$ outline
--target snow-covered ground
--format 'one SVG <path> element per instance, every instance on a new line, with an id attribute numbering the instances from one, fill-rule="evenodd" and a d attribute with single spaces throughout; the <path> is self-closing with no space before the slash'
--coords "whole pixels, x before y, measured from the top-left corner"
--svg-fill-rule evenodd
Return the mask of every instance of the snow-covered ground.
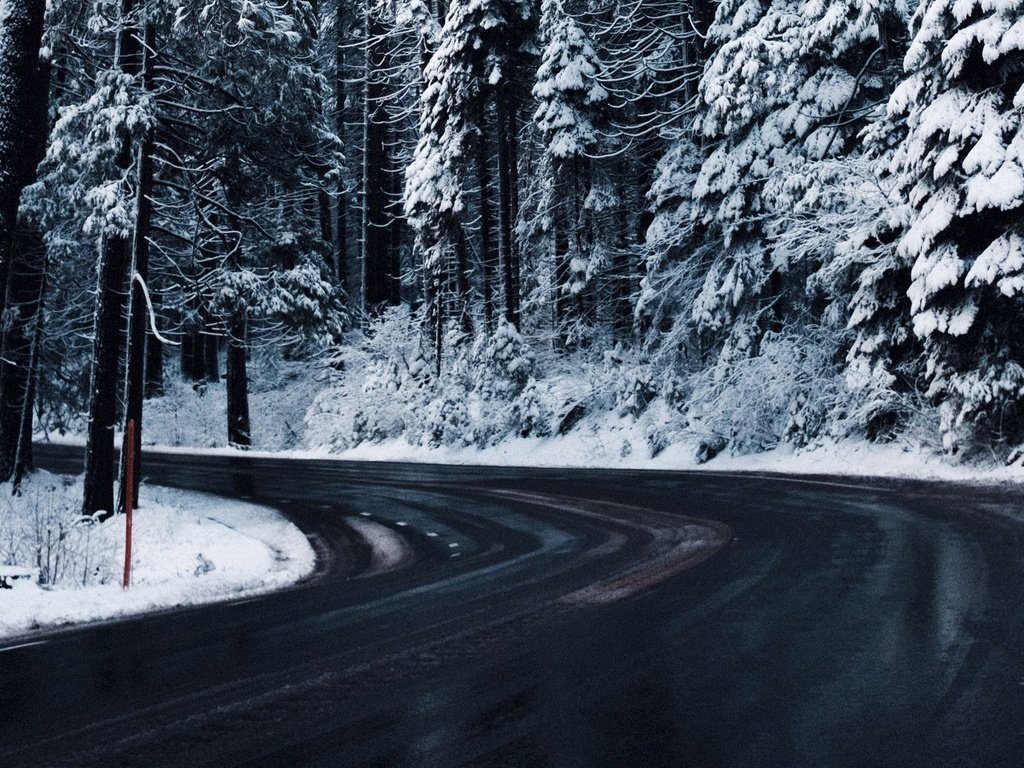
<path id="1" fill-rule="evenodd" d="M 39 472 L 27 485 L 21 498 L 0 493 L 0 564 L 34 567 L 42 563 L 41 585 L 19 581 L 14 589 L 0 589 L 0 637 L 16 636 L 35 629 L 100 620 L 164 608 L 205 603 L 266 592 L 293 584 L 314 571 L 315 555 L 303 533 L 272 509 L 197 493 L 143 486 L 141 504 L 134 517 L 132 588 L 123 591 L 120 584 L 124 555 L 124 517 L 118 517 L 102 524 L 91 524 L 73 515 L 81 492 L 80 482 Z"/>
<path id="2" fill-rule="evenodd" d="M 374 366 L 353 351 L 341 385 L 317 364 L 286 363 L 268 358 L 252 365 L 253 455 L 491 465 L 727 471 L 761 471 L 804 474 L 904 477 L 991 482 L 1024 482 L 1024 466 L 1006 466 L 993 454 L 959 464 L 942 455 L 937 441 L 927 442 L 931 425 L 909 430 L 894 443 L 882 444 L 848 438 L 836 443 L 820 438 L 801 450 L 784 441 L 771 451 L 734 453 L 728 448 L 707 463 L 699 462 L 701 436 L 680 426 L 680 414 L 659 398 L 636 416 L 624 407 L 621 382 L 632 377 L 630 365 L 599 363 L 548 354 L 536 364 L 547 371 L 542 383 L 545 417 L 553 431 L 570 403 L 587 403 L 587 412 L 565 435 L 522 438 L 511 431 L 494 433 L 494 441 L 482 448 L 455 440 L 439 445 L 423 445 L 423 435 L 401 427 L 413 415 L 429 410 L 419 402 L 405 403 L 390 388 L 367 394 L 367 373 Z M 192 452 L 199 449 L 221 454 L 236 453 L 227 447 L 224 383 L 193 386 L 168 375 L 166 397 L 148 401 L 142 436 L 147 448 Z M 716 404 L 716 411 L 744 411 L 747 420 L 764 421 L 757 399 L 763 392 L 751 392 L 729 404 Z M 378 355 L 390 360 L 403 354 L 384 353 L 394 345 L 407 357 L 410 340 L 394 329 L 378 337 L 385 348 Z M 360 410 L 387 429 L 361 440 L 352 437 Z M 514 404 L 494 401 L 489 418 L 476 418 L 482 425 L 499 420 Z M 81 436 L 38 435 L 59 442 L 81 443 Z M 788 394 L 777 394 L 774 410 L 784 407 Z M 772 430 L 766 430 L 765 442 L 771 444 Z M 653 443 L 662 449 L 652 456 Z"/>
<path id="3" fill-rule="evenodd" d="M 485 449 L 446 447 L 431 449 L 411 445 L 400 439 L 374 444 L 369 442 L 330 457 L 339 459 L 377 461 L 403 461 L 501 466 L 588 468 L 614 468 L 648 470 L 685 470 L 715 472 L 765 472 L 810 475 L 831 475 L 926 479 L 989 483 L 1024 482 L 1024 467 L 983 464 L 957 465 L 923 449 L 858 442 L 827 444 L 797 451 L 788 446 L 757 454 L 719 456 L 705 463 L 696 461 L 694 444 L 674 444 L 654 458 L 645 450 L 643 440 L 630 440 L 631 430 L 625 428 L 617 432 L 575 432 L 563 437 L 532 439 L 513 439 Z M 324 454 L 292 452 L 296 456 L 320 456 Z"/>

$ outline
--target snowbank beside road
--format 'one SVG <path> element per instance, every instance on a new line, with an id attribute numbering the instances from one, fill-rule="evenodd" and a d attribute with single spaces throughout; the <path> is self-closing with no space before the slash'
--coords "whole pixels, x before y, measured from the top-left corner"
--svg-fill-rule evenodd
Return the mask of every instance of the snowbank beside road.
<path id="1" fill-rule="evenodd" d="M 873 444 L 866 441 L 849 441 L 823 444 L 798 450 L 786 445 L 765 452 L 748 454 L 722 454 L 704 463 L 697 460 L 694 442 L 683 442 L 671 445 L 655 456 L 651 456 L 641 429 L 627 420 L 609 417 L 606 421 L 614 423 L 601 429 L 573 431 L 567 435 L 547 438 L 512 438 L 487 448 L 463 447 L 426 448 L 412 445 L 400 438 L 378 443 L 365 442 L 349 450 L 334 452 L 288 452 L 289 456 L 360 461 L 393 461 L 494 466 L 557 468 L 661 470 L 711 472 L 760 472 L 802 475 L 836 475 L 852 477 L 874 477 L 990 483 L 1024 483 L 1024 467 L 1019 463 L 1003 467 L 995 462 L 956 463 L 924 447 Z"/>
<path id="2" fill-rule="evenodd" d="M 140 510 L 134 516 L 133 577 L 131 590 L 122 590 L 120 582 L 124 553 L 124 517 L 119 517 L 94 525 L 70 515 L 68 503 L 79 499 L 80 484 L 42 473 L 32 478 L 21 497 L 5 499 L 0 507 L 0 563 L 36 567 L 42 563 L 41 585 L 21 582 L 13 589 L 0 589 L 0 637 L 19 635 L 32 630 L 118 617 L 158 609 L 199 604 L 266 592 L 295 583 L 313 571 L 316 556 L 302 532 L 272 509 L 192 492 L 143 487 Z"/>

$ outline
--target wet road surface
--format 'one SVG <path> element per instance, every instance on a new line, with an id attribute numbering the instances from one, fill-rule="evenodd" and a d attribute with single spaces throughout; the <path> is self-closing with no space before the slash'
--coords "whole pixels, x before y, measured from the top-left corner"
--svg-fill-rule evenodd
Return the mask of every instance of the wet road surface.
<path id="1" fill-rule="evenodd" d="M 1024 535 L 1014 516 L 1024 510 L 1024 492 L 939 484 L 682 473 L 506 469 L 346 463 L 148 453 L 143 467 L 147 481 L 245 498 L 280 508 L 308 534 L 322 556 L 318 576 L 284 593 L 0 643 L 0 766 L 552 766 L 673 766 L 1024 766 Z M 389 527 L 405 540 L 409 556 L 398 568 L 381 569 L 347 521 L 356 517 Z M 82 464 L 77 450 L 40 445 L 36 462 L 46 469 L 74 471 Z"/>

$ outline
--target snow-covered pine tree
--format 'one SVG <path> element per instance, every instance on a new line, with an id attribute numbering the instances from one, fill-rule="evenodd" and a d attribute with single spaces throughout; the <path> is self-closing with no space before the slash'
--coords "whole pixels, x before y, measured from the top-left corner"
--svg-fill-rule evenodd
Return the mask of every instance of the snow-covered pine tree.
<path id="1" fill-rule="evenodd" d="M 688 131 L 682 131 L 656 166 L 654 181 L 647 195 L 654 218 L 646 231 L 643 249 L 645 272 L 640 285 L 640 292 L 635 311 L 638 318 L 649 328 L 648 342 L 653 348 L 668 349 L 672 356 L 681 353 L 687 355 L 693 342 L 689 308 L 702 287 L 704 278 L 703 270 L 720 244 L 715 240 L 706 243 L 694 225 L 692 191 L 702 163 L 701 152 Z"/>
<path id="2" fill-rule="evenodd" d="M 884 63 L 891 22 L 899 19 L 902 0 L 724 0 L 708 35 L 717 49 L 705 71 L 700 88 L 704 108 L 699 127 L 713 147 L 698 176 L 693 194 L 696 222 L 721 236 L 723 246 L 706 267 L 706 279 L 690 313 L 696 330 L 723 344 L 723 359 L 756 353 L 760 338 L 767 329 L 781 325 L 791 302 L 801 297 L 803 280 L 787 286 L 788 254 L 772 249 L 764 226 L 772 202 L 765 197 L 765 184 L 775 173 L 788 171 L 796 164 L 842 155 L 850 150 L 864 124 L 867 108 L 884 96 L 884 80 L 876 75 Z"/>
<path id="3" fill-rule="evenodd" d="M 913 264 L 910 290 L 914 332 L 925 345 L 930 396 L 941 403 L 943 440 L 947 451 L 960 450 L 980 430 L 998 439 L 1019 442 L 1024 435 L 1020 404 L 1024 391 L 1024 342 L 1019 331 L 1024 317 L 1024 80 L 1024 7 L 1014 0 L 926 0 L 919 9 L 912 24 L 914 38 L 906 59 L 907 78 L 890 99 L 890 114 L 905 119 L 908 132 L 897 162 L 907 179 L 909 200 L 913 210 L 910 224 L 899 245 L 901 254 Z"/>
<path id="4" fill-rule="evenodd" d="M 552 254 L 551 283 L 555 344 L 560 347 L 571 346 L 575 340 L 589 334 L 585 328 L 572 329 L 573 325 L 585 322 L 585 294 L 595 270 L 594 238 L 587 219 L 586 205 L 592 194 L 593 167 L 588 155 L 595 149 L 598 139 L 595 123 L 609 95 L 599 80 L 601 65 L 591 40 L 576 18 L 566 10 L 564 0 L 543 0 L 540 31 L 544 47 L 533 90 L 537 105 L 534 119 L 543 141 L 547 173 L 544 208 Z"/>
<path id="5" fill-rule="evenodd" d="M 82 106 L 82 115 L 94 123 L 85 144 L 86 155 L 92 154 L 101 181 L 85 193 L 85 200 L 92 209 L 85 228 L 97 237 L 99 249 L 97 303 L 93 325 L 93 348 L 90 380 L 88 430 L 82 515 L 108 517 L 115 512 L 114 487 L 114 441 L 117 422 L 126 289 L 131 278 L 132 246 L 137 217 L 135 188 L 138 178 L 133 169 L 137 144 L 153 125 L 153 100 L 140 88 L 144 57 L 140 24 L 147 5 L 139 0 L 122 0 L 119 9 L 113 69 L 99 75 L 96 93 Z M 55 130 L 50 151 L 62 151 L 73 157 L 81 150 L 63 145 L 60 130 Z M 63 115 L 58 129 L 76 113 L 73 108 Z"/>
<path id="6" fill-rule="evenodd" d="M 227 337 L 226 370 L 228 443 L 243 448 L 252 443 L 248 405 L 248 352 L 269 313 L 263 311 L 265 286 L 279 284 L 281 276 L 306 282 L 306 299 L 322 297 L 321 312 L 331 327 L 338 320 L 332 292 L 324 290 L 323 278 L 328 272 L 320 209 L 309 193 L 322 185 L 323 136 L 331 134 L 324 106 L 328 101 L 328 86 L 314 64 L 316 16 L 310 0 L 256 1 L 239 4 L 226 0 L 214 0 L 202 8 L 181 7 L 175 20 L 173 42 L 178 57 L 191 63 L 199 83 L 216 83 L 218 87 L 191 92 L 192 82 L 186 78 L 177 86 L 188 94 L 174 101 L 183 106 L 174 121 L 192 126 L 201 140 L 181 147 L 185 175 L 176 185 L 195 196 L 196 219 L 192 226 L 193 261 L 201 264 L 191 291 L 204 323 L 203 335 L 219 332 Z M 206 373 L 217 381 L 218 340 L 207 346 L 214 367 Z M 285 337 L 303 334 L 302 322 L 284 325 Z M 280 338 L 282 313 L 275 314 L 273 333 Z"/>
<path id="7" fill-rule="evenodd" d="M 462 219 L 466 210 L 474 145 L 481 130 L 480 115 L 487 112 L 480 104 L 495 98 L 506 83 L 531 17 L 531 4 L 525 0 L 452 0 L 434 52 L 424 70 L 424 88 L 421 98 L 420 137 L 406 176 L 405 211 L 417 235 L 417 244 L 423 256 L 425 293 L 439 367 L 445 324 L 454 319 L 467 327 L 470 322 L 467 285 L 468 255 Z M 511 228 L 508 221 L 499 222 L 505 283 L 506 316 L 514 314 L 511 255 Z M 508 198 L 508 185 L 499 180 L 499 218 L 507 219 L 512 206 Z M 508 155 L 501 148 L 504 119 L 498 117 L 499 161 Z M 498 98 L 498 115 L 504 113 Z"/>
<path id="8" fill-rule="evenodd" d="M 655 30 L 661 30 L 664 40 L 647 58 L 664 81 L 656 90 L 662 98 L 653 127 L 664 145 L 648 159 L 650 183 L 644 190 L 650 216 L 641 226 L 643 239 L 638 248 L 644 269 L 639 297 L 633 310 L 639 325 L 648 329 L 647 340 L 652 346 L 686 354 L 690 339 L 688 309 L 699 286 L 694 284 L 706 260 L 696 253 L 707 245 L 693 224 L 692 207 L 694 185 L 703 159 L 694 124 L 702 104 L 699 98 L 699 85 L 709 52 L 707 32 L 714 19 L 717 3 L 712 0 L 686 0 L 677 16 L 678 3 L 670 7 L 649 6 Z M 641 117 L 641 127 L 649 133 L 652 117 Z M 645 116 L 653 110 L 646 106 L 641 114 Z"/>
<path id="9" fill-rule="evenodd" d="M 816 249 L 820 254 L 830 249 L 832 256 L 812 278 L 809 289 L 821 291 L 831 302 L 825 314 L 839 316 L 850 332 L 845 374 L 847 389 L 857 403 L 850 413 L 850 428 L 863 431 L 870 439 L 892 439 L 904 426 L 913 413 L 922 381 L 921 346 L 912 333 L 909 292 L 911 263 L 897 247 L 910 215 L 900 177 L 892 168 L 897 149 L 906 132 L 902 121 L 883 115 L 864 132 L 862 155 L 841 158 L 825 163 L 832 176 L 812 204 L 798 203 L 784 238 L 792 249 Z M 826 321 L 837 322 L 839 317 L 829 317 Z"/>

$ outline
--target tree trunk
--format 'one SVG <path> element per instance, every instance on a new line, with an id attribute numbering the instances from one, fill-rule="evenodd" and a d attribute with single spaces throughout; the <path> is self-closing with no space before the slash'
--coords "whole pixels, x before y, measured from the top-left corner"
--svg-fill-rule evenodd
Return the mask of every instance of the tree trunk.
<path id="1" fill-rule="evenodd" d="M 486 105 L 482 100 L 478 117 L 477 162 L 480 202 L 480 236 L 481 250 L 480 254 L 483 289 L 484 319 L 486 332 L 490 333 L 494 329 L 493 283 L 495 264 L 500 261 L 494 237 L 493 212 L 494 203 L 490 148 L 487 138 L 487 112 Z"/>
<path id="2" fill-rule="evenodd" d="M 146 342 L 145 389 L 145 398 L 150 399 L 160 397 L 165 393 L 164 386 L 164 355 L 163 344 L 153 334 L 151 330 L 147 330 Z M 159 312 L 162 302 L 160 294 L 153 292 L 151 296 L 154 307 L 154 312 L 159 319 Z"/>
<path id="3" fill-rule="evenodd" d="M 100 513 L 101 518 L 109 517 L 114 511 L 114 441 L 117 418 L 117 393 L 123 331 L 122 318 L 124 310 L 127 273 L 130 261 L 131 243 L 127 236 L 118 233 L 106 235 L 102 245 L 98 273 L 98 295 L 94 323 L 94 344 L 92 358 L 83 504 L 82 513 L 88 517 Z M 133 27 L 125 25 L 119 34 L 116 61 L 119 68 L 128 75 L 137 75 L 141 70 L 141 50 Z M 117 167 L 127 176 L 132 169 L 134 153 L 128 135 L 118 138 Z M 122 0 L 120 19 L 130 20 L 135 7 L 135 0 Z"/>
<path id="4" fill-rule="evenodd" d="M 203 337 L 203 356 L 202 361 L 203 375 L 202 379 L 209 383 L 220 383 L 221 379 L 220 368 L 220 343 L 218 337 L 207 332 Z"/>
<path id="5" fill-rule="evenodd" d="M 24 475 L 32 458 L 24 437 L 27 430 L 31 442 L 32 405 L 32 383 L 36 362 L 37 328 L 41 323 L 41 309 L 45 284 L 46 250 L 41 231 L 23 225 L 16 232 L 9 255 L 11 267 L 6 304 L 6 313 L 2 342 L 3 353 L 0 362 L 0 481 L 6 482 Z"/>
<path id="6" fill-rule="evenodd" d="M 620 190 L 619 198 L 620 205 L 615 217 L 615 244 L 612 277 L 612 309 L 614 341 L 624 342 L 631 336 L 633 327 L 633 307 L 631 301 L 633 278 L 630 260 L 627 208 L 625 202 L 624 191 Z M 619 178 L 625 178 L 624 174 L 620 173 Z"/>
<path id="7" fill-rule="evenodd" d="M 388 65 L 388 50 L 386 44 L 386 30 L 372 7 L 372 0 L 367 0 L 365 12 L 367 35 L 365 56 L 363 122 L 364 133 L 362 191 L 361 263 L 362 267 L 362 308 L 366 317 L 375 314 L 382 306 L 398 303 L 393 288 L 392 262 L 389 245 L 389 165 L 391 161 L 389 149 L 388 115 L 385 106 L 386 92 L 382 73 Z"/>
<path id="8" fill-rule="evenodd" d="M 388 168 L 389 191 L 388 230 L 388 248 L 389 258 L 388 305 L 397 306 L 402 303 L 402 248 L 404 228 L 404 223 L 400 213 L 404 175 L 393 168 Z"/>
<path id="9" fill-rule="evenodd" d="M 181 368 L 182 374 L 187 381 L 200 382 L 205 380 L 205 356 L 206 338 L 200 327 L 188 328 L 183 340 L 181 351 Z"/>
<path id="10" fill-rule="evenodd" d="M 151 132 L 139 146 L 137 163 L 136 220 L 132 243 L 132 263 L 129 272 L 129 318 L 124 402 L 125 406 L 125 423 L 134 421 L 134 440 L 135 470 L 133 474 L 132 501 L 134 507 L 138 506 L 141 466 L 140 462 L 143 424 L 143 408 L 146 384 L 146 358 L 148 311 L 144 288 L 133 276 L 137 274 L 144 284 L 149 280 L 149 235 L 153 212 L 152 196 L 154 180 L 153 138 Z M 149 90 L 152 84 L 154 28 L 148 21 L 145 25 L 142 50 L 144 87 Z M 125 463 L 121 461 L 119 511 L 126 508 Z"/>
<path id="11" fill-rule="evenodd" d="M 247 353 L 247 321 L 243 316 L 232 321 L 227 350 L 227 400 L 228 442 L 230 446 L 242 449 L 251 448 L 251 433 L 248 394 Z"/>
<path id="12" fill-rule="evenodd" d="M 35 331 L 29 366 L 29 381 L 22 414 L 20 442 L 16 453 L 13 481 L 14 492 L 18 492 L 24 476 L 33 469 L 32 443 L 34 422 L 34 410 L 39 374 L 39 356 L 43 339 L 44 321 L 44 302 L 47 286 L 47 268 L 44 264 L 44 272 L 39 291 L 39 301 L 36 308 Z"/>
<path id="13" fill-rule="evenodd" d="M 454 275 L 455 281 L 455 290 L 452 296 L 454 304 L 452 314 L 458 316 L 462 331 L 467 334 L 473 334 L 473 320 L 469 304 L 470 284 L 469 280 L 470 274 L 469 249 L 464 230 L 461 226 L 456 225 L 457 237 L 455 251 Z"/>
<path id="14" fill-rule="evenodd" d="M 498 207 L 499 255 L 503 276 L 506 321 L 520 329 L 519 287 L 517 277 L 516 252 L 514 240 L 514 222 L 516 203 L 515 176 L 516 138 L 513 132 L 516 121 L 514 117 L 515 107 L 511 102 L 510 85 L 506 83 L 499 88 L 497 97 L 498 177 Z"/>
<path id="15" fill-rule="evenodd" d="M 568 254 L 569 246 L 569 239 L 567 231 L 563 203 L 557 202 L 552 216 L 553 238 L 552 286 L 553 328 L 553 345 L 556 350 L 566 350 L 568 340 L 566 332 L 569 315 L 570 298 L 567 291 L 570 274 Z"/>
<path id="16" fill-rule="evenodd" d="M 30 149 L 45 129 L 45 109 L 43 113 L 44 122 L 40 124 L 37 119 L 26 119 L 27 115 L 37 116 L 36 103 L 47 98 L 48 80 L 39 64 L 45 0 L 8 0 L 6 6 L 7 14 L 0 29 L 0 96 L 0 256 L 6 260 L 6 253 L 15 229 L 20 198 L 24 186 L 32 180 L 38 162 Z"/>
<path id="17" fill-rule="evenodd" d="M 114 440 L 117 417 L 117 396 L 121 351 L 121 321 L 124 309 L 125 278 L 129 262 L 129 245 L 124 237 L 111 237 L 104 243 L 99 267 L 98 296 L 94 325 L 94 343 L 90 389 L 89 415 L 84 484 L 83 515 L 90 516 L 102 512 L 101 518 L 109 517 L 114 511 Z"/>
<path id="18" fill-rule="evenodd" d="M 31 467 L 31 440 L 35 375 L 46 267 L 46 250 L 41 233 L 31 224 L 16 221 L 22 189 L 36 178 L 36 167 L 44 157 L 47 145 L 50 65 L 39 58 L 45 2 L 32 2 L 11 5 L 0 34 L 0 78 L 10 90 L 0 94 L 0 290 L 0 318 L 4 318 L 0 343 L 0 481 L 14 480 L 16 491 L 21 478 Z"/>
<path id="19" fill-rule="evenodd" d="M 348 95 L 347 87 L 348 51 L 346 36 L 348 29 L 348 11 L 351 4 L 345 0 L 337 0 L 335 26 L 337 35 L 335 53 L 335 132 L 342 147 L 347 147 L 346 103 Z M 349 284 L 348 255 L 348 205 L 345 174 L 341 173 L 338 177 L 332 204 L 332 249 L 335 259 L 335 267 L 338 284 L 350 299 L 354 298 L 351 293 L 352 286 Z"/>

